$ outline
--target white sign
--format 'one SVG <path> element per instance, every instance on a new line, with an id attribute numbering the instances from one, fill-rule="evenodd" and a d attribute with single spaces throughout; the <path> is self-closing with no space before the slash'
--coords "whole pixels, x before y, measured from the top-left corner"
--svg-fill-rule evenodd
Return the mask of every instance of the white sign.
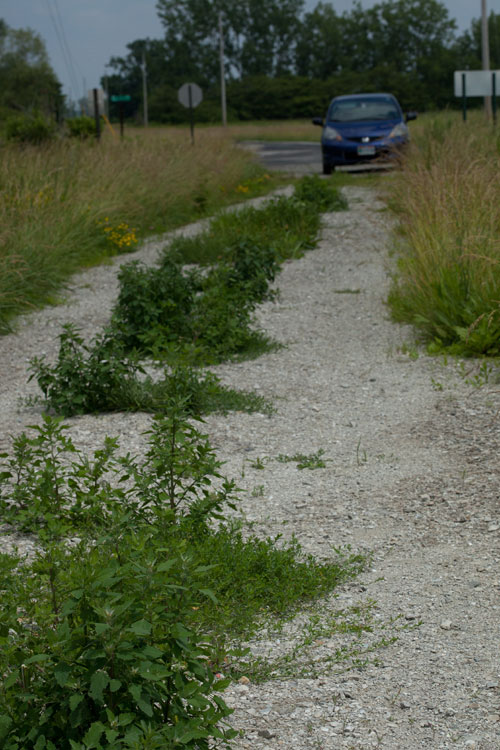
<path id="1" fill-rule="evenodd" d="M 98 114 L 100 115 L 105 114 L 105 95 L 103 89 L 97 89 L 97 94 Z M 95 117 L 94 104 L 94 90 L 88 90 L 87 96 L 87 100 L 89 116 Z"/>
<path id="2" fill-rule="evenodd" d="M 454 71 L 454 90 L 455 96 L 460 97 L 466 96 L 469 97 L 480 97 L 493 95 L 494 81 L 495 80 L 496 95 L 500 95 L 500 70 L 490 71 L 469 71 Z M 465 77 L 465 93 L 463 89 L 464 75 Z"/>
<path id="3" fill-rule="evenodd" d="M 178 89 L 178 100 L 183 106 L 195 108 L 201 103 L 203 96 L 201 88 L 196 83 L 185 83 Z"/>

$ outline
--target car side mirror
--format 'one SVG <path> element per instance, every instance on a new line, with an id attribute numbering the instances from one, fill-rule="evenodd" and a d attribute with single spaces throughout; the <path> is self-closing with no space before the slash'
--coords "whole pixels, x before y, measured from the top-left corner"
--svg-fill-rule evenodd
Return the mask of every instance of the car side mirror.
<path id="1" fill-rule="evenodd" d="M 406 113 L 405 120 L 407 122 L 417 119 L 418 115 L 418 113 L 414 111 L 410 111 Z"/>
<path id="2" fill-rule="evenodd" d="M 313 124 L 318 126 L 323 127 L 324 123 L 323 118 L 319 117 L 315 117 L 311 120 Z"/>

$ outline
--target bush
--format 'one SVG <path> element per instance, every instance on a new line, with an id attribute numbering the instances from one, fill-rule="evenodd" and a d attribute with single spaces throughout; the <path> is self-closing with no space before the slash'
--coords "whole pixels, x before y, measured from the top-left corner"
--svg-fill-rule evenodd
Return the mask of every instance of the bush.
<path id="1" fill-rule="evenodd" d="M 179 366 L 163 373 L 163 378 L 155 380 L 145 374 L 139 363 L 128 357 L 120 341 L 116 341 L 109 330 L 87 345 L 73 326 L 66 325 L 60 337 L 60 346 L 57 362 L 51 367 L 44 358 L 35 358 L 30 361 L 31 379 L 35 378 L 45 397 L 45 405 L 57 414 L 65 416 L 121 410 L 164 412 L 181 403 L 186 414 L 197 417 L 214 411 L 223 412 L 238 410 L 247 412 L 260 411 L 270 414 L 273 407 L 262 397 L 247 391 L 238 391 L 221 385 L 219 378 L 210 372 L 201 373 L 189 367 Z"/>
<path id="2" fill-rule="evenodd" d="M 159 268 L 147 268 L 134 263 L 123 266 L 120 275 L 120 291 L 113 315 L 113 330 L 127 348 L 131 347 L 159 358 L 183 359 L 198 363 L 211 363 L 266 347 L 266 339 L 260 332 L 251 330 L 251 314 L 257 303 L 265 298 L 269 282 L 274 277 L 275 259 L 262 251 L 251 261 L 252 246 L 241 244 L 233 249 L 232 256 L 223 264 L 216 266 L 203 276 L 196 271 L 183 272 L 182 267 L 175 255 L 165 254 Z"/>
<path id="3" fill-rule="evenodd" d="M 11 591 L 0 603 L 0 670 L 4 677 L 0 705 L 0 742 L 3 750 L 119 750 L 127 748 L 210 748 L 213 740 L 232 738 L 237 733 L 226 727 L 224 719 L 232 712 L 215 693 L 225 688 L 228 681 L 218 681 L 209 663 L 210 651 L 202 635 L 188 625 L 190 615 L 212 592 L 200 588 L 196 567 L 182 545 L 175 551 L 160 550 L 152 533 L 127 534 L 119 547 L 101 539 L 89 547 L 82 544 L 72 550 L 51 546 L 22 575 L 12 574 L 0 584 Z"/>
<path id="4" fill-rule="evenodd" d="M 0 520 L 37 533 L 41 550 L 31 564 L 0 554 L 0 747 L 4 750 L 135 750 L 195 748 L 207 750 L 236 736 L 224 723 L 231 711 L 217 694 L 229 682 L 218 679 L 218 669 L 239 671 L 227 661 L 229 640 L 247 637 L 270 615 L 291 616 L 301 601 L 322 595 L 361 570 L 364 560 L 353 555 L 322 564 L 303 554 L 296 540 L 279 548 L 278 539 L 245 539 L 236 525 L 225 522 L 226 507 L 234 508 L 236 485 L 219 474 L 220 465 L 208 440 L 180 413 L 153 422 L 144 459 L 118 456 L 118 440 L 109 437 L 90 460 L 79 452 L 65 433 L 66 427 L 48 416 L 32 437 L 24 433 L 14 441 L 14 454 L 0 468 Z"/>
<path id="5" fill-rule="evenodd" d="M 96 134 L 96 126 L 94 118 L 84 115 L 68 119 L 65 121 L 69 136 L 84 139 L 95 136 Z"/>
<path id="6" fill-rule="evenodd" d="M 25 144 L 39 145 L 49 141 L 55 137 L 56 129 L 55 123 L 45 117 L 40 113 L 35 113 L 31 115 L 20 115 L 6 119 L 5 134 L 7 140 Z"/>
<path id="7" fill-rule="evenodd" d="M 346 199 L 339 190 L 328 181 L 322 179 L 317 175 L 303 177 L 295 188 L 294 194 L 297 199 L 314 205 L 321 212 L 343 210 L 348 209 L 348 204 Z"/>

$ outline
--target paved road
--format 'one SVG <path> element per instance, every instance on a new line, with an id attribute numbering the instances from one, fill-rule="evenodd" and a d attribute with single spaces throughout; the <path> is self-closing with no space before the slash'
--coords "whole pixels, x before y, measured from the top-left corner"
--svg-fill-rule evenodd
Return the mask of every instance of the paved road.
<path id="1" fill-rule="evenodd" d="M 256 154 L 265 168 L 269 170 L 275 170 L 289 173 L 299 176 L 306 174 L 322 174 L 322 161 L 320 143 L 295 141 L 243 141 L 241 145 Z M 363 173 L 377 171 L 386 171 L 393 166 L 380 162 L 374 163 L 353 165 L 336 168 L 340 171 L 352 173 L 359 172 Z"/>
<path id="2" fill-rule="evenodd" d="M 321 173 L 322 169 L 320 143 L 289 141 L 277 142 L 247 141 L 241 145 L 257 154 L 261 162 L 267 169 L 288 172 L 300 175 L 304 174 Z"/>

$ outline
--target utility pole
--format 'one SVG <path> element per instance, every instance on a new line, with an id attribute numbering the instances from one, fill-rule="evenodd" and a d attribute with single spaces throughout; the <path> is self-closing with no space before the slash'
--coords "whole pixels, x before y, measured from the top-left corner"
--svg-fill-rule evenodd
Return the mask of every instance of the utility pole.
<path id="1" fill-rule="evenodd" d="M 488 17 L 487 13 L 486 0 L 481 0 L 481 27 L 482 35 L 481 33 L 482 41 L 482 67 L 483 71 L 490 71 L 490 66 L 489 37 L 488 31 Z M 484 107 L 487 118 L 491 120 L 492 114 L 492 103 L 491 96 L 486 96 L 484 99 Z"/>
<path id="2" fill-rule="evenodd" d="M 145 51 L 143 48 L 142 57 L 142 61 L 141 68 L 142 72 L 143 94 L 143 123 L 146 128 L 148 125 L 148 111 L 147 88 L 147 73 Z"/>
<path id="3" fill-rule="evenodd" d="M 220 65 L 220 74 L 221 96 L 222 120 L 222 124 L 225 128 L 227 125 L 227 116 L 226 99 L 225 78 L 224 53 L 224 39 L 223 34 L 222 13 L 219 11 L 219 43 Z"/>

